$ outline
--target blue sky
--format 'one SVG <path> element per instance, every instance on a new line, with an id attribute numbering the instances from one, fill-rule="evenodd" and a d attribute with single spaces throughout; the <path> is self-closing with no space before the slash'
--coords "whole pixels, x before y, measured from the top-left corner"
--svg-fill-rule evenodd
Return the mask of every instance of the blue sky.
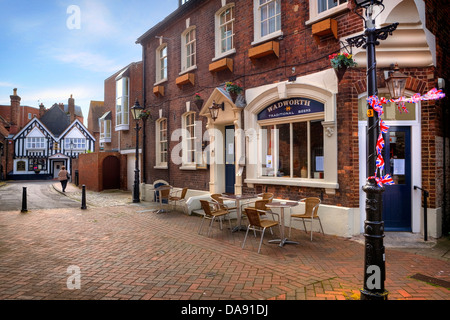
<path id="1" fill-rule="evenodd" d="M 0 11 L 2 15 L 0 22 L 0 104 L 9 105 L 13 88 L 17 88 L 22 99 L 21 104 L 36 107 L 42 102 L 47 108 L 56 103 L 66 103 L 72 93 L 75 100 L 75 104 L 81 106 L 86 124 L 90 100 L 104 101 L 104 80 L 131 62 L 140 61 L 142 57 L 141 45 L 135 44 L 137 38 L 176 9 L 178 5 L 178 0 L 83 0 L 0 0 Z"/>

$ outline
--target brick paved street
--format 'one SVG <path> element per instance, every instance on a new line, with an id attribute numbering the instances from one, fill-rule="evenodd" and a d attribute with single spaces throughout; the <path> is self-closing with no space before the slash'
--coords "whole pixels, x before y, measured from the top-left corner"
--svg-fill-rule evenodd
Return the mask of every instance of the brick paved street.
<path id="1" fill-rule="evenodd" d="M 232 300 L 258 300 L 262 299 L 289 300 L 335 300 L 358 299 L 363 280 L 363 245 L 355 241 L 338 237 L 315 234 L 313 243 L 309 239 L 309 235 L 297 230 L 293 233 L 292 238 L 299 241 L 300 245 L 287 245 L 282 248 L 268 242 L 274 236 L 267 232 L 260 255 L 257 251 L 258 240 L 250 235 L 245 248 L 241 249 L 245 232 L 231 233 L 214 226 L 211 237 L 197 233 L 201 218 L 175 211 L 163 214 L 155 214 L 148 203 L 119 205 L 108 207 L 90 207 L 86 210 L 74 209 L 42 209 L 23 214 L 17 211 L 0 212 L 0 299 L 65 299 L 70 300 L 81 299 L 96 300 L 105 299 L 144 300 L 148 299 L 207 300 L 225 299 Z M 415 274 L 422 274 L 438 280 L 450 281 L 450 266 L 448 260 L 433 258 L 397 249 L 386 248 L 387 278 L 385 284 L 390 300 L 405 299 L 450 300 L 450 289 L 411 278 Z M 67 281 L 71 274 L 67 272 L 69 266 L 78 266 L 81 271 L 81 289 L 68 290 Z"/>

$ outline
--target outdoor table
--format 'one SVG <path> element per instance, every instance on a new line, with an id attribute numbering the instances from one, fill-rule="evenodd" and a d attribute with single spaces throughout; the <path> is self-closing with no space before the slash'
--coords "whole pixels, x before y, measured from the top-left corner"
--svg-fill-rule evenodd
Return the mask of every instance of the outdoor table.
<path id="1" fill-rule="evenodd" d="M 226 194 L 222 194 L 222 199 L 227 200 L 234 200 L 236 204 L 237 217 L 238 221 L 237 222 L 237 226 L 231 231 L 234 232 L 241 230 L 245 231 L 247 226 L 241 225 L 241 221 L 242 215 L 240 201 L 245 200 L 252 199 L 256 197 L 255 195 L 244 195 Z"/>
<path id="2" fill-rule="evenodd" d="M 159 198 L 160 208 L 155 212 L 158 213 L 163 213 L 167 211 L 164 208 L 163 210 L 162 197 L 162 193 L 161 191 L 169 189 L 171 189 L 174 187 L 167 185 L 162 185 L 155 189 L 155 190 L 159 192 Z M 167 199 L 168 201 L 168 198 Z"/>
<path id="3" fill-rule="evenodd" d="M 285 243 L 286 244 L 298 244 L 298 242 L 288 240 L 285 236 L 284 210 L 286 208 L 290 208 L 298 205 L 298 202 L 276 201 L 278 202 L 271 202 L 266 204 L 266 207 L 271 208 L 280 208 L 280 217 L 281 221 L 280 236 L 282 238 L 278 239 L 270 240 L 269 243 L 275 242 L 279 242 L 281 244 L 278 246 L 283 247 Z"/>

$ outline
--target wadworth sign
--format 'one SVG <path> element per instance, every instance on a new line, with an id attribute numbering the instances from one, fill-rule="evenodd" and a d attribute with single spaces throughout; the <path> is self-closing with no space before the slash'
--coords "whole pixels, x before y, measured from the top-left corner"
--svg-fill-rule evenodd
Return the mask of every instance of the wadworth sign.
<path id="1" fill-rule="evenodd" d="M 266 108 L 258 114 L 258 120 L 264 120 L 292 116 L 314 113 L 323 112 L 324 110 L 324 104 L 315 100 L 304 98 L 292 98 L 288 99 L 282 100 L 273 103 Z"/>

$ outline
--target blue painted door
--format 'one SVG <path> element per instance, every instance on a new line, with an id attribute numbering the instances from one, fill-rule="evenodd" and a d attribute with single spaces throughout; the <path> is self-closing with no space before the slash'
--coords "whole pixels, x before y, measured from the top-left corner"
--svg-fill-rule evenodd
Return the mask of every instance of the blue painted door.
<path id="1" fill-rule="evenodd" d="M 236 174 L 235 169 L 235 132 L 234 125 L 225 127 L 225 153 L 224 151 L 225 157 L 225 192 L 233 194 L 235 193 L 235 178 Z"/>
<path id="2" fill-rule="evenodd" d="M 385 173 L 389 173 L 394 178 L 395 185 L 386 185 L 383 195 L 383 218 L 386 231 L 411 231 L 411 218 L 412 214 L 411 205 L 411 146 L 410 127 L 390 127 L 388 133 L 384 135 L 385 143 L 384 155 L 385 165 Z"/>

